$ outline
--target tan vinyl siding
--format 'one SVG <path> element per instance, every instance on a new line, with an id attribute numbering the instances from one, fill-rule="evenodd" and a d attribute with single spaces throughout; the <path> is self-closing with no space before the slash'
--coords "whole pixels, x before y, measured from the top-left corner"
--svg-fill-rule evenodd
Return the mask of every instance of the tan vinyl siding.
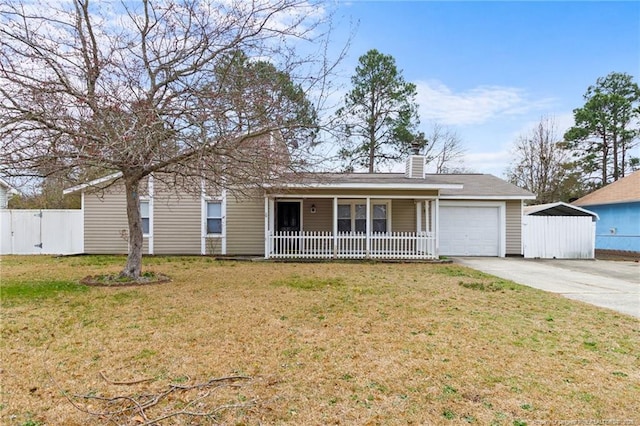
<path id="1" fill-rule="evenodd" d="M 153 208 L 153 222 L 154 254 L 201 254 L 201 238 L 203 225 L 202 210 L 202 202 L 200 196 L 188 194 L 179 196 L 156 189 L 154 193 Z"/>
<path id="2" fill-rule="evenodd" d="M 302 212 L 303 220 L 303 231 L 317 231 L 331 232 L 333 228 L 333 199 L 327 198 L 323 198 L 319 199 L 305 199 L 303 202 Z M 315 205 L 316 209 L 316 213 L 311 213 L 311 205 Z"/>
<path id="3" fill-rule="evenodd" d="M 416 232 L 416 209 L 414 200 L 410 199 L 393 199 L 391 206 L 391 215 L 392 223 L 391 232 Z"/>
<path id="4" fill-rule="evenodd" d="M 405 176 L 409 178 L 417 178 L 424 179 L 424 171 L 425 157 L 421 156 L 413 155 L 407 159 L 406 164 Z"/>
<path id="5" fill-rule="evenodd" d="M 226 218 L 227 254 L 234 255 L 264 255 L 264 224 L 265 220 L 264 213 L 265 198 L 259 195 L 248 198 L 239 194 L 238 199 L 232 195 L 228 195 L 227 198 Z"/>
<path id="6" fill-rule="evenodd" d="M 207 255 L 219 255 L 223 254 L 222 251 L 223 241 L 222 237 L 216 237 L 206 237 L 205 242 L 205 251 Z"/>
<path id="7" fill-rule="evenodd" d="M 84 205 L 84 249 L 87 254 L 126 254 L 128 250 L 128 226 L 126 208 L 126 198 L 123 190 L 115 187 L 103 194 L 85 194 Z M 148 238 L 144 238 L 143 253 L 148 254 Z"/>
<path id="8" fill-rule="evenodd" d="M 522 241 L 521 237 L 522 231 L 522 200 L 510 200 L 506 202 L 506 255 L 522 255 Z"/>

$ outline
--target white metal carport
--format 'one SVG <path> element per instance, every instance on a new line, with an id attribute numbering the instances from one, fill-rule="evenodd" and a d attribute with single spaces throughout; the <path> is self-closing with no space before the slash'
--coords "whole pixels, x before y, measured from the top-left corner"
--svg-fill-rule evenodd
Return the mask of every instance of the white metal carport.
<path id="1" fill-rule="evenodd" d="M 559 259 L 593 259 L 595 254 L 595 221 L 599 219 L 597 214 L 582 208 L 561 202 L 529 206 L 524 208 L 522 239 L 524 258 Z"/>

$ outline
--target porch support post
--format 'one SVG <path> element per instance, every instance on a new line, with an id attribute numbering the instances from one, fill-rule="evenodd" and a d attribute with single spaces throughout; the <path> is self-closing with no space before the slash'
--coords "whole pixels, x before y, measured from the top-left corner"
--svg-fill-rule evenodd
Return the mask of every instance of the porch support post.
<path id="1" fill-rule="evenodd" d="M 269 232 L 270 228 L 270 216 L 269 207 L 270 201 L 269 197 L 265 194 L 264 201 L 264 221 L 265 243 L 265 259 L 269 259 L 270 251 L 270 236 Z"/>
<path id="2" fill-rule="evenodd" d="M 338 221 L 337 223 L 338 217 L 338 198 L 334 196 L 333 201 L 333 227 L 332 231 L 333 235 L 333 258 L 337 258 L 338 244 Z"/>
<path id="3" fill-rule="evenodd" d="M 423 202 L 421 201 L 417 201 L 416 204 L 416 233 L 418 234 L 422 229 L 422 217 L 423 211 L 422 206 Z"/>
<path id="4" fill-rule="evenodd" d="M 431 211 L 432 215 L 431 220 L 432 218 L 432 229 L 435 234 L 435 254 L 436 258 L 439 257 L 439 200 L 437 197 L 433 202 Z"/>
<path id="5" fill-rule="evenodd" d="M 370 257 L 371 243 L 370 239 L 371 231 L 371 198 L 366 196 L 366 221 L 365 219 L 366 227 L 366 257 L 368 258 Z"/>

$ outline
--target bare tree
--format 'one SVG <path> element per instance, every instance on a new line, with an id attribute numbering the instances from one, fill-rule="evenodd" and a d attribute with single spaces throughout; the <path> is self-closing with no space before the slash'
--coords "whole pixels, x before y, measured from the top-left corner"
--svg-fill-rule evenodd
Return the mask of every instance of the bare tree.
<path id="1" fill-rule="evenodd" d="M 438 123 L 434 123 L 426 136 L 422 133 L 418 135 L 418 139 L 417 144 L 424 147 L 424 155 L 426 159 L 427 166 L 436 173 L 449 173 L 456 172 L 463 169 L 462 160 L 466 150 L 458 134 L 453 130 Z"/>
<path id="2" fill-rule="evenodd" d="M 140 183 L 151 174 L 157 174 L 183 190 L 199 193 L 203 180 L 216 187 L 236 188 L 261 186 L 310 163 L 305 154 L 317 130 L 317 109 L 331 66 L 325 56 L 328 18 L 321 5 L 305 0 L 146 0 L 115 4 L 82 0 L 60 3 L 0 0 L 0 169 L 9 176 L 45 176 L 59 172 L 79 181 L 88 176 L 113 174 L 125 187 L 129 232 L 129 255 L 121 276 L 139 279 L 142 265 L 142 231 L 139 197 Z M 305 56 L 294 53 L 302 48 Z"/>
<path id="3" fill-rule="evenodd" d="M 513 164 L 507 171 L 508 180 L 512 183 L 530 191 L 537 195 L 535 202 L 538 204 L 559 201 L 567 192 L 564 186 L 569 182 L 576 182 L 569 178 L 570 172 L 567 163 L 569 157 L 567 151 L 562 148 L 561 138 L 557 133 L 557 127 L 553 118 L 549 117 L 542 117 L 539 122 L 529 133 L 518 138 L 513 147 Z"/>

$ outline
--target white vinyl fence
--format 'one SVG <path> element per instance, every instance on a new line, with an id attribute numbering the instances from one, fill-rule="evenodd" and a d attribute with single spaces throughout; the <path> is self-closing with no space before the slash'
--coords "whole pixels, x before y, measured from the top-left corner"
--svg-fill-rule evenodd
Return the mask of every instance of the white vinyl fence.
<path id="1" fill-rule="evenodd" d="M 83 210 L 0 210 L 0 254 L 74 254 L 83 252 Z"/>
<path id="2" fill-rule="evenodd" d="M 525 258 L 558 259 L 593 259 L 595 247 L 595 224 L 591 217 L 581 216 L 544 216 L 524 215 L 523 220 L 523 245 Z"/>

